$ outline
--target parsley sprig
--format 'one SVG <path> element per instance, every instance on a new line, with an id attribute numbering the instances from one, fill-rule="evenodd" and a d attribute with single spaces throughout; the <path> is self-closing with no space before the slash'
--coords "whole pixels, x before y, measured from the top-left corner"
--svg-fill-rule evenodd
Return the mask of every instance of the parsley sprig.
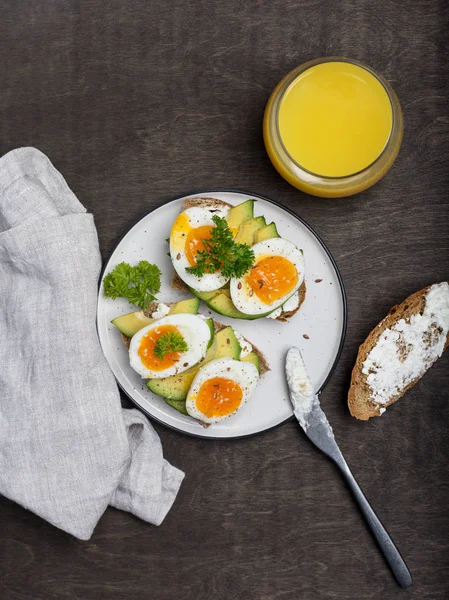
<path id="1" fill-rule="evenodd" d="M 125 297 L 132 303 L 138 306 L 142 309 L 146 308 L 150 302 L 156 299 L 155 295 L 160 291 L 161 283 L 161 271 L 157 266 L 146 261 L 141 261 L 134 267 L 127 263 L 123 262 L 116 266 L 103 280 L 105 296 L 115 299 L 118 297 Z"/>
<path id="2" fill-rule="evenodd" d="M 179 351 L 180 352 L 186 352 L 188 349 L 188 345 L 184 338 L 179 333 L 175 332 L 166 332 L 159 337 L 154 348 L 154 354 L 157 358 L 162 359 L 166 356 L 164 355 L 171 353 Z"/>
<path id="3" fill-rule="evenodd" d="M 220 271 L 223 276 L 228 277 L 241 277 L 253 266 L 255 258 L 253 250 L 248 245 L 235 242 L 231 231 L 225 218 L 214 215 L 212 219 L 215 225 L 211 232 L 211 238 L 203 240 L 205 251 L 199 251 L 196 256 L 196 265 L 185 269 L 190 273 L 198 277 L 202 277 L 205 273 L 213 273 Z"/>

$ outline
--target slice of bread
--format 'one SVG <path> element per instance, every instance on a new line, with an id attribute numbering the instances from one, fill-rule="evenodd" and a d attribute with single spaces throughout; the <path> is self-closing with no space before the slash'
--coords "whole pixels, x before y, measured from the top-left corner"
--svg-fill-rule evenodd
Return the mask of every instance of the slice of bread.
<path id="1" fill-rule="evenodd" d="M 433 363 L 429 364 L 422 373 L 397 393 L 388 398 L 387 402 L 380 404 L 374 401 L 372 397 L 372 391 L 367 381 L 367 376 L 363 371 L 363 364 L 371 351 L 376 345 L 385 330 L 393 328 L 402 318 L 408 323 L 413 315 L 423 314 L 426 303 L 426 296 L 432 286 L 428 286 L 410 296 L 400 304 L 391 308 L 387 316 L 373 329 L 359 349 L 352 375 L 348 398 L 348 404 L 351 415 L 360 420 L 367 420 L 372 417 L 379 416 L 384 412 L 383 410 L 395 402 L 404 395 L 406 391 L 417 383 Z M 449 332 L 446 337 L 444 349 L 449 346 Z M 423 349 L 426 342 L 423 341 Z"/>
<path id="2" fill-rule="evenodd" d="M 258 356 L 259 360 L 260 372 L 260 376 L 264 375 L 264 374 L 270 370 L 268 363 L 262 352 L 256 347 L 254 345 L 251 341 L 246 338 L 244 338 L 247 343 L 251 344 L 253 352 Z M 145 316 L 151 318 L 152 313 L 157 310 L 158 302 L 152 302 L 147 307 L 144 312 Z M 214 329 L 216 333 L 227 327 L 227 326 L 220 323 L 214 320 Z M 121 333 L 122 342 L 123 341 L 127 348 L 129 348 L 131 338 Z M 171 306 L 172 303 L 167 303 L 167 306 Z"/>
<path id="3" fill-rule="evenodd" d="M 224 201 L 215 198 L 201 197 L 196 197 L 192 198 L 188 198 L 184 200 L 182 208 L 183 211 L 193 207 L 198 207 L 202 208 L 211 207 L 219 209 L 220 208 L 232 208 L 232 205 Z M 298 306 L 294 309 L 289 311 L 284 311 L 275 319 L 282 322 L 287 322 L 300 308 L 305 299 L 306 293 L 306 285 L 305 279 L 298 290 L 299 298 Z M 181 291 L 189 292 L 187 285 L 182 280 L 174 270 L 172 277 L 171 286 L 175 289 Z"/>

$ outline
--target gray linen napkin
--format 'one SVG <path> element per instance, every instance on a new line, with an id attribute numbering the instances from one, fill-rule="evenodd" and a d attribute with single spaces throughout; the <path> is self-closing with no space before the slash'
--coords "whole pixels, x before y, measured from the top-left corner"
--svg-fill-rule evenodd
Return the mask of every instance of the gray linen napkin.
<path id="1" fill-rule="evenodd" d="M 97 235 L 92 215 L 88 214 L 45 155 L 33 148 L 22 148 L 8 153 L 0 161 L 0 493 L 80 539 L 89 539 L 96 524 L 108 505 L 130 512 L 156 525 L 161 523 L 174 501 L 184 474 L 164 460 L 159 438 L 145 417 L 138 410 L 122 410 L 117 386 L 99 346 L 95 323 L 98 278 L 101 266 Z"/>

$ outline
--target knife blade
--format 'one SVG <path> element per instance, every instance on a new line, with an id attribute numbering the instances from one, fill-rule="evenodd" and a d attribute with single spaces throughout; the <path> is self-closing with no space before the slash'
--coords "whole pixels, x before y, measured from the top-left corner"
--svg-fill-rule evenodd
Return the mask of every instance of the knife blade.
<path id="1" fill-rule="evenodd" d="M 413 583 L 411 574 L 405 562 L 382 523 L 375 513 L 362 491 L 349 468 L 336 442 L 333 431 L 324 412 L 321 408 L 318 395 L 314 393 L 314 389 L 306 369 L 300 350 L 296 347 L 291 347 L 287 354 L 286 361 L 286 373 L 289 392 L 295 416 L 306 435 L 316 447 L 333 460 L 342 473 L 364 518 L 397 582 L 403 588 L 409 587 Z"/>

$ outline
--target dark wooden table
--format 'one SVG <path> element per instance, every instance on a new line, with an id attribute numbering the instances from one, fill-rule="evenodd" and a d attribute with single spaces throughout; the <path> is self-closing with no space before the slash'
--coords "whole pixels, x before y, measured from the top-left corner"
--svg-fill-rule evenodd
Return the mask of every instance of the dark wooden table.
<path id="1" fill-rule="evenodd" d="M 4 600 L 142 600 L 369 600 L 399 599 L 440 600 L 449 598 L 449 514 L 448 356 L 442 358 L 413 390 L 383 417 L 364 424 L 349 417 L 346 402 L 350 373 L 360 342 L 392 305 L 420 287 L 449 277 L 449 117 L 448 6 L 446 0 L 417 0 L 402 4 L 380 0 L 309 1 L 145 0 L 2 0 L 0 23 L 0 55 L 3 68 L 0 87 L 0 153 L 25 145 L 34 145 L 49 156 L 82 202 L 94 213 L 104 259 L 108 256 L 122 232 L 154 203 L 189 190 L 214 186 L 241 188 L 264 194 L 288 206 L 312 224 L 327 242 L 342 272 L 348 295 L 349 325 L 344 354 L 321 399 L 349 464 L 405 557 L 414 577 L 414 587 L 404 593 L 394 582 L 335 468 L 310 445 L 293 422 L 254 438 L 227 442 L 192 439 L 155 424 L 168 459 L 187 473 L 177 501 L 161 527 L 152 527 L 125 513 L 108 508 L 89 543 L 77 541 L 4 498 L 0 500 L 0 597 Z M 284 74 L 299 63 L 319 55 L 345 55 L 365 61 L 384 74 L 397 91 L 405 112 L 405 138 L 397 163 L 382 182 L 356 198 L 320 201 L 297 191 L 277 176 L 265 153 L 260 130 L 264 106 L 273 87 Z"/>

